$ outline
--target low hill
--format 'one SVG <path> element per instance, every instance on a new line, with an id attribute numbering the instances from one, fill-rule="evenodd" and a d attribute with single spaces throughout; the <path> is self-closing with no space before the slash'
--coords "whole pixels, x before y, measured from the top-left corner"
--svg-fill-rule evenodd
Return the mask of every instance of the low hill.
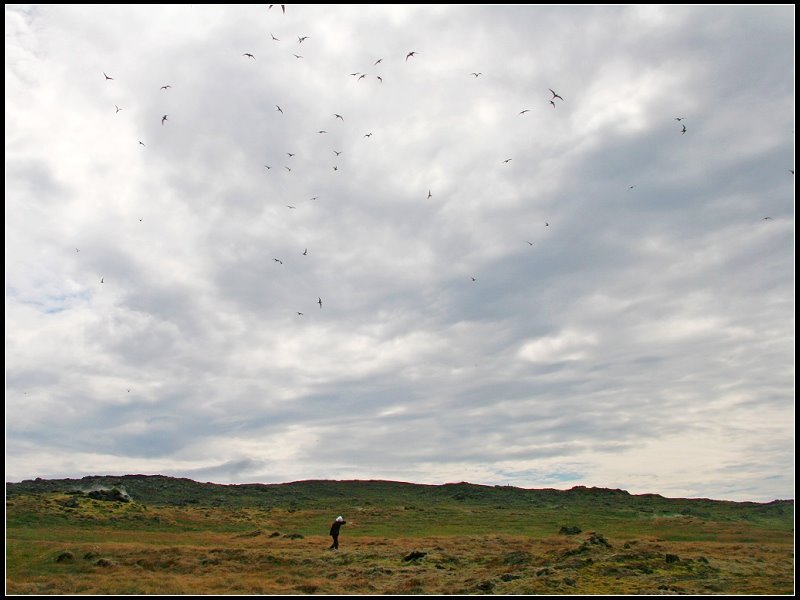
<path id="1" fill-rule="evenodd" d="M 376 480 L 335 481 L 331 480 L 310 480 L 279 484 L 251 484 L 225 485 L 157 475 L 126 475 L 122 476 L 89 476 L 78 479 L 38 479 L 6 484 L 6 497 L 10 499 L 16 496 L 116 488 L 125 492 L 132 500 L 145 505 L 275 508 L 343 511 L 347 508 L 364 507 L 431 509 L 453 506 L 486 507 L 500 509 L 537 509 L 570 512 L 602 511 L 609 517 L 631 518 L 637 516 L 682 515 L 718 520 L 744 520 L 791 526 L 795 503 L 791 500 L 778 500 L 768 503 L 738 502 L 704 499 L 667 498 L 656 494 L 631 495 L 625 490 L 579 486 L 567 490 L 518 488 L 509 486 L 483 486 L 464 482 L 439 485 L 428 485 Z"/>

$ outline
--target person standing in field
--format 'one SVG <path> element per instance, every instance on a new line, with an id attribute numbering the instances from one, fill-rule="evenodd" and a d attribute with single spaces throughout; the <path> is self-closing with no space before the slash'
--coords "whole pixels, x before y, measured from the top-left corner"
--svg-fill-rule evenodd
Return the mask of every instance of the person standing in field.
<path id="1" fill-rule="evenodd" d="M 332 524 L 330 530 L 330 535 L 333 540 L 332 544 L 329 549 L 333 549 L 338 550 L 338 538 L 340 529 L 342 525 L 346 524 L 346 522 L 342 516 L 338 516 Z"/>

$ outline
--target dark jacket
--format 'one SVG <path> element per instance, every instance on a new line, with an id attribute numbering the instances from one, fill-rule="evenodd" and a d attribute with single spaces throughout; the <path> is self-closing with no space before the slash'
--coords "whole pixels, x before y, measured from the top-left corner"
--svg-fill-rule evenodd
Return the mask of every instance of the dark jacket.
<path id="1" fill-rule="evenodd" d="M 333 536 L 337 536 L 339 535 L 340 527 L 345 524 L 346 524 L 346 521 L 334 521 L 330 529 L 330 533 L 329 535 Z"/>

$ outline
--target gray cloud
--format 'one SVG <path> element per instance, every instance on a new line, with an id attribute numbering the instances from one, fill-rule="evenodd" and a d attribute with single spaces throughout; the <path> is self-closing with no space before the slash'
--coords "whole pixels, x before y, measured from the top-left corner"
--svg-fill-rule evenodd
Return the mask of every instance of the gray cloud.
<path id="1" fill-rule="evenodd" d="M 297 7 L 277 15 L 262 7 L 6 7 L 7 16 L 6 241 L 6 478 L 134 472 L 166 473 L 229 483 L 331 477 L 400 479 L 430 483 L 463 480 L 534 487 L 586 484 L 673 495 L 759 500 L 793 496 L 794 218 L 794 18 L 789 7 L 325 7 Z M 565 98 L 552 107 L 550 87 Z"/>

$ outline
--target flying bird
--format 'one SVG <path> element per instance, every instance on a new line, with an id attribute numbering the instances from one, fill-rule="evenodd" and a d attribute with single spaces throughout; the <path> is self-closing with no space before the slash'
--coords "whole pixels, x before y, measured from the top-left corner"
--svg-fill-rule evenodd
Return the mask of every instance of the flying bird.
<path id="1" fill-rule="evenodd" d="M 474 283 L 475 282 L 478 280 L 474 277 L 471 277 L 471 279 Z"/>
<path id="2" fill-rule="evenodd" d="M 104 71 L 103 73 L 104 75 L 106 80 L 112 80 L 115 78 L 109 77 Z"/>
<path id="3" fill-rule="evenodd" d="M 241 56 L 247 56 L 255 60 L 255 58 L 253 54 L 249 53 L 245 53 Z"/>
<path id="4" fill-rule="evenodd" d="M 684 117 L 677 117 L 673 120 L 679 121 L 679 122 L 683 120 L 684 119 L 686 118 Z"/>
<path id="5" fill-rule="evenodd" d="M 143 146 L 145 146 L 145 144 L 141 141 L 138 142 L 138 143 Z"/>
<path id="6" fill-rule="evenodd" d="M 766 216 L 768 217 L 765 217 L 761 220 L 772 220 L 772 217 Z"/>
<path id="7" fill-rule="evenodd" d="M 630 185 L 628 189 L 631 190 L 635 188 L 635 185 Z"/>
<path id="8" fill-rule="evenodd" d="M 553 105 L 554 109 L 556 106 L 553 100 L 550 100 L 550 104 Z"/>
<path id="9" fill-rule="evenodd" d="M 265 165 L 263 166 L 269 170 L 270 168 L 271 170 L 271 166 Z"/>
<path id="10" fill-rule="evenodd" d="M 318 197 L 311 197 L 310 200 L 313 201 L 318 199 Z"/>
<path id="11" fill-rule="evenodd" d="M 287 171 L 291 172 L 291 168 L 287 166 L 285 166 L 285 169 L 287 169 Z"/>
<path id="12" fill-rule="evenodd" d="M 116 104 L 115 106 L 116 110 L 115 114 L 119 112 L 124 109 L 118 107 Z"/>
<path id="13" fill-rule="evenodd" d="M 321 310 L 322 307 L 322 301 L 320 297 L 318 297 L 318 303 L 320 307 Z"/>
<path id="14" fill-rule="evenodd" d="M 503 163 L 507 163 L 511 161 L 513 159 L 511 158 L 507 158 L 509 159 L 505 159 L 503 162 Z"/>
<path id="15" fill-rule="evenodd" d="M 358 78 L 358 80 L 360 80 L 366 77 L 368 75 L 366 74 L 361 74 Z"/>
<path id="16" fill-rule="evenodd" d="M 104 282 L 104 277 L 101 277 L 101 279 L 100 283 L 103 284 Z"/>
<path id="17" fill-rule="evenodd" d="M 287 152 L 287 155 L 290 157 L 292 157 L 296 154 Z"/>
<path id="18" fill-rule="evenodd" d="M 383 80 L 381 76 L 376 76 L 376 77 L 382 84 Z"/>
<path id="19" fill-rule="evenodd" d="M 367 133 L 369 134 L 365 134 L 364 137 L 370 137 L 374 134 L 371 133 Z"/>
<path id="20" fill-rule="evenodd" d="M 280 106 L 278 105 L 276 105 L 277 110 L 282 114 L 283 114 L 283 112 Z"/>
<path id="21" fill-rule="evenodd" d="M 307 247 L 302 254 L 302 255 L 306 256 L 307 254 Z"/>
<path id="22" fill-rule="evenodd" d="M 283 13 L 285 14 L 285 5 L 280 5 Z M 268 5 L 268 10 L 272 8 L 275 5 Z"/>
<path id="23" fill-rule="evenodd" d="M 295 313 L 299 316 L 303 316 L 305 314 L 301 312 L 297 312 Z"/>
<path id="24" fill-rule="evenodd" d="M 354 72 L 356 73 L 351 73 L 350 76 L 356 76 L 360 74 L 359 72 Z"/>
<path id="25" fill-rule="evenodd" d="M 282 265 L 283 264 L 282 260 L 281 260 L 277 258 L 273 258 L 273 262 L 274 261 Z"/>
<path id="26" fill-rule="evenodd" d="M 529 246 L 533 246 L 534 244 L 535 243 L 526 240 L 526 242 Z"/>
<path id="27" fill-rule="evenodd" d="M 680 133 L 684 134 L 686 133 L 686 129 L 685 125 L 682 125 L 682 132 Z"/>
<path id="28" fill-rule="evenodd" d="M 382 62 L 383 59 L 381 58 L 379 59 L 375 62 L 373 66 L 377 65 Z"/>
<path id="29" fill-rule="evenodd" d="M 321 134 L 325 134 L 328 132 L 324 130 L 319 130 L 318 133 Z"/>
<path id="30" fill-rule="evenodd" d="M 415 56 L 418 53 L 413 51 L 408 53 L 405 59 L 407 63 L 408 58 Z"/>
<path id="31" fill-rule="evenodd" d="M 301 59 L 304 57 L 296 54 L 293 54 L 293 57 L 294 55 L 297 59 Z"/>
<path id="32" fill-rule="evenodd" d="M 287 208 L 291 209 L 295 209 L 296 208 L 295 206 L 287 205 Z"/>
<path id="33" fill-rule="evenodd" d="M 339 151 L 333 150 L 333 151 L 337 157 L 338 156 L 343 152 L 341 151 Z"/>
<path id="34" fill-rule="evenodd" d="M 161 90 L 167 90 L 171 88 L 173 86 L 169 85 L 165 85 L 160 87 Z"/>
<path id="35" fill-rule="evenodd" d="M 76 253 L 78 253 L 81 251 L 77 248 L 75 249 Z"/>
<path id="36" fill-rule="evenodd" d="M 520 115 L 524 114 L 531 111 L 529 110 L 531 109 L 526 109 L 522 111 L 518 114 Z"/>
<path id="37" fill-rule="evenodd" d="M 162 120 L 162 126 L 164 123 L 167 119 L 167 115 L 165 115 L 167 114 L 163 115 Z"/>
<path id="38" fill-rule="evenodd" d="M 304 36 L 302 37 L 298 36 L 298 43 L 302 43 L 304 40 L 309 39 L 310 36 Z"/>
<path id="39" fill-rule="evenodd" d="M 338 166 L 333 166 L 333 170 L 336 171 L 338 171 Z"/>
<path id="40" fill-rule="evenodd" d="M 555 100 L 553 99 L 558 98 L 564 101 L 563 97 L 562 97 L 553 90 L 549 88 L 548 88 L 551 93 L 553 94 L 553 98 L 550 100 Z"/>
<path id="41" fill-rule="evenodd" d="M 476 73 L 474 72 L 470 74 L 472 75 L 476 78 L 481 75 L 483 74 L 480 72 Z"/>
<path id="42" fill-rule="evenodd" d="M 549 222 L 547 222 L 546 221 L 545 226 L 548 226 L 549 228 Z"/>
<path id="43" fill-rule="evenodd" d="M 432 196 L 430 189 L 429 190 L 427 198 L 430 199 Z"/>
<path id="44" fill-rule="evenodd" d="M 270 33 L 271 36 L 274 41 L 279 41 L 281 40 L 273 35 L 275 34 Z"/>
<path id="45" fill-rule="evenodd" d="M 332 115 L 336 118 L 343 120 L 343 117 L 340 115 L 335 113 Z"/>

